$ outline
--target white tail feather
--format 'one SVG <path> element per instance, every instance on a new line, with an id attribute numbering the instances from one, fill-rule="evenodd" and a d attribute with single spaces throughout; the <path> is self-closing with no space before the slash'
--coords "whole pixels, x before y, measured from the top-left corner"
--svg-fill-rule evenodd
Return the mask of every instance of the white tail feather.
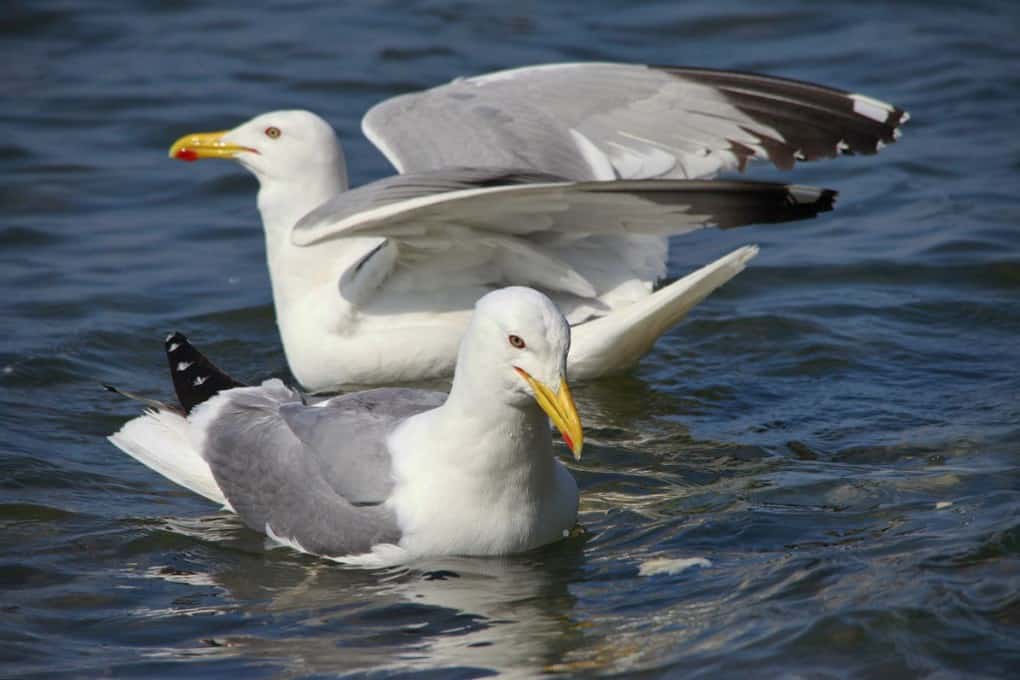
<path id="1" fill-rule="evenodd" d="M 229 504 L 214 478 L 209 466 L 192 444 L 191 423 L 181 415 L 164 410 L 150 411 L 127 422 L 119 431 L 107 438 L 114 445 L 143 464 L 172 481 L 229 509 Z"/>
<path id="2" fill-rule="evenodd" d="M 753 245 L 740 248 L 648 296 L 606 316 L 572 328 L 572 341 L 568 361 L 568 373 L 572 380 L 592 378 L 625 370 L 638 361 L 662 334 L 677 323 L 696 305 L 712 292 L 742 271 L 748 261 L 758 254 L 758 247 Z"/>

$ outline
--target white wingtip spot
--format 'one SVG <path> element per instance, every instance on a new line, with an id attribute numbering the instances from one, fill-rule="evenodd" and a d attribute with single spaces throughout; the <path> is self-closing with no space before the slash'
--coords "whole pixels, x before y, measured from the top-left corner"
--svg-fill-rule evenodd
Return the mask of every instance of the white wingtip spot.
<path id="1" fill-rule="evenodd" d="M 881 123 L 885 123 L 894 109 L 893 107 L 886 103 L 861 94 L 851 94 L 854 104 L 853 109 L 855 113 Z"/>
<path id="2" fill-rule="evenodd" d="M 174 336 L 176 334 L 172 333 L 169 333 L 165 338 L 164 342 L 170 342 L 170 341 Z"/>
<path id="3" fill-rule="evenodd" d="M 198 387 L 208 381 L 209 376 L 199 376 L 194 379 L 193 384 L 194 387 Z"/>
<path id="4" fill-rule="evenodd" d="M 893 131 L 893 140 L 897 140 L 902 136 L 902 132 L 899 128 L 895 128 Z"/>
<path id="5" fill-rule="evenodd" d="M 172 343 L 167 349 L 167 353 L 171 353 L 175 351 L 180 347 L 180 343 Z"/>
<path id="6" fill-rule="evenodd" d="M 278 545 L 273 547 L 287 547 L 306 554 L 313 554 L 307 550 L 295 539 L 280 536 L 275 533 L 269 523 L 266 522 L 264 534 L 274 543 Z"/>
<path id="7" fill-rule="evenodd" d="M 837 142 L 836 149 L 837 153 L 842 154 L 849 152 L 850 148 L 849 144 L 845 140 L 841 139 Z"/>
<path id="8" fill-rule="evenodd" d="M 910 116 L 909 112 L 904 111 L 901 117 L 900 122 L 901 125 L 907 123 L 911 118 L 911 114 Z"/>
<path id="9" fill-rule="evenodd" d="M 886 143 L 882 140 L 878 140 L 876 144 L 876 152 L 880 151 L 886 147 Z"/>
<path id="10" fill-rule="evenodd" d="M 194 362 L 185 362 L 183 361 L 178 363 L 176 367 L 176 371 L 181 372 L 185 371 L 191 366 L 192 366 Z"/>

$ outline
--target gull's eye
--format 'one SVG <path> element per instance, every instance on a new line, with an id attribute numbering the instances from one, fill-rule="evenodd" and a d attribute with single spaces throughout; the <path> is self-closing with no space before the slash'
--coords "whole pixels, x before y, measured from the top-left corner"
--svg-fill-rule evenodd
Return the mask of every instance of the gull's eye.
<path id="1" fill-rule="evenodd" d="M 280 129 L 274 126 L 271 126 L 266 128 L 264 132 L 266 136 L 272 139 L 276 139 L 280 137 L 282 133 Z"/>
<path id="2" fill-rule="evenodd" d="M 526 347 L 525 341 L 520 337 L 516 335 L 509 335 L 508 338 L 509 343 L 515 348 L 522 349 Z"/>

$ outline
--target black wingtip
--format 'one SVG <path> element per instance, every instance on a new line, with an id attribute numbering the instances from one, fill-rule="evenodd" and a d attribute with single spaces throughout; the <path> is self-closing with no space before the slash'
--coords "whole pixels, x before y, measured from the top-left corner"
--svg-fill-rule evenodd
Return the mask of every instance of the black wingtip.
<path id="1" fill-rule="evenodd" d="M 820 213 L 832 211 L 839 193 L 831 189 L 800 185 L 777 185 L 760 184 L 760 191 L 755 192 L 753 183 L 748 183 L 749 193 L 746 205 L 746 214 L 737 214 L 738 219 L 730 223 L 720 222 L 720 226 L 724 228 L 755 223 L 777 223 L 797 221 L 817 217 Z"/>
<path id="2" fill-rule="evenodd" d="M 757 124 L 742 127 L 743 134 L 750 136 L 760 151 L 756 151 L 743 140 L 728 139 L 739 168 L 742 172 L 750 158 L 765 157 L 782 170 L 790 169 L 797 161 L 810 161 L 844 155 L 873 155 L 899 139 L 902 127 L 911 117 L 904 109 L 867 96 L 800 80 L 748 72 L 677 66 L 657 66 L 652 67 L 676 77 L 713 88 L 732 105 Z"/>
<path id="3" fill-rule="evenodd" d="M 172 332 L 165 338 L 165 349 L 172 380 L 177 398 L 184 410 L 188 413 L 197 405 L 207 400 L 221 391 L 246 385 L 235 380 L 217 367 L 195 348 L 184 335 L 178 332 Z"/>
<path id="4" fill-rule="evenodd" d="M 810 198 L 808 202 L 814 215 L 823 212 L 828 212 L 835 208 L 835 201 L 840 193 L 832 189 L 815 189 L 816 195 Z"/>
<path id="5" fill-rule="evenodd" d="M 785 187 L 787 204 L 782 221 L 812 218 L 823 212 L 833 211 L 838 194 L 836 190 L 799 185 L 788 185 Z"/>
<path id="6" fill-rule="evenodd" d="M 822 206 L 820 210 L 822 212 L 832 211 L 834 208 L 839 195 L 838 191 L 830 189 L 823 189 L 821 200 Z"/>

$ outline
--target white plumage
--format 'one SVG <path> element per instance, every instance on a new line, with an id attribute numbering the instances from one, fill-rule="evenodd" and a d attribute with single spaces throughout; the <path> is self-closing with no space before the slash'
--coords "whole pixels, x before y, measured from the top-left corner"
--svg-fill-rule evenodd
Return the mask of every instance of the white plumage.
<path id="1" fill-rule="evenodd" d="M 342 150 L 330 125 L 305 110 L 265 113 L 228 132 L 187 135 L 174 144 L 170 155 L 187 160 L 212 157 L 233 158 L 255 174 L 278 321 L 289 365 L 301 384 L 316 391 L 350 383 L 375 384 L 441 376 L 452 371 L 458 341 L 476 299 L 496 287 L 513 284 L 538 287 L 555 300 L 574 327 L 575 343 L 569 361 L 573 378 L 588 378 L 627 368 L 699 300 L 740 271 L 757 250 L 740 249 L 674 285 L 655 292 L 654 285 L 665 273 L 669 236 L 712 225 L 726 227 L 803 218 L 831 208 L 833 191 L 745 182 L 690 182 L 762 157 L 785 169 L 796 161 L 874 151 L 894 140 L 906 113 L 874 99 L 804 83 L 758 75 L 698 69 L 664 69 L 622 64 L 560 64 L 514 70 L 467 79 L 382 102 L 364 116 L 363 131 L 402 174 L 349 191 Z"/>

